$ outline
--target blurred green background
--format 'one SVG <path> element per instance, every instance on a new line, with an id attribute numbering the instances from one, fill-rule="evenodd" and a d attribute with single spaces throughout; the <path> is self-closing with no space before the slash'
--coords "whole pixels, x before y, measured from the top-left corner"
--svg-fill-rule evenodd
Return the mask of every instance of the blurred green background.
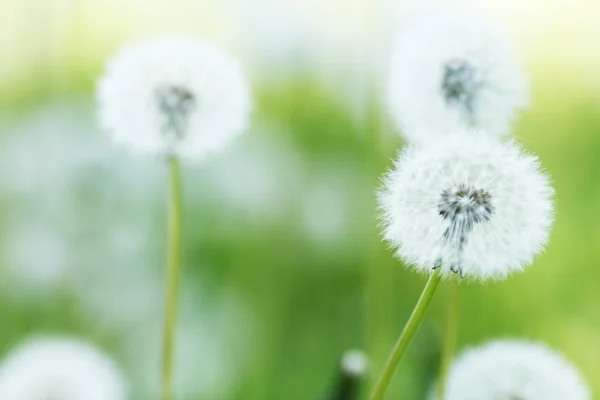
<path id="1" fill-rule="evenodd" d="M 242 60 L 252 82 L 256 106 L 251 129 L 223 153 L 200 165 L 185 165 L 185 264 L 178 366 L 179 399 L 263 400 L 268 399 L 318 399 L 332 385 L 339 356 L 350 347 L 367 350 L 375 374 L 405 322 L 426 280 L 403 267 L 379 239 L 373 194 L 402 141 L 389 122 L 380 100 L 391 36 L 416 7 L 393 1 L 282 1 L 272 4 L 264 0 L 189 1 L 2 0 L 0 13 L 0 356 L 28 336 L 46 333 L 76 335 L 96 342 L 119 363 L 132 389 L 132 399 L 153 399 L 157 385 L 162 293 L 165 170 L 159 159 L 138 159 L 113 146 L 97 126 L 92 92 L 105 62 L 121 44 L 139 36 L 177 31 L 214 41 Z M 600 372 L 600 270 L 600 49 L 600 8 L 594 1 L 497 1 L 481 3 L 461 1 L 503 24 L 512 35 L 532 81 L 532 108 L 521 115 L 515 134 L 526 147 L 539 155 L 556 188 L 556 221 L 547 251 L 526 272 L 499 283 L 462 285 L 459 348 L 504 336 L 544 341 L 578 365 L 595 394 L 600 396 L 600 382 L 594 379 Z M 443 283 L 421 328 L 395 378 L 389 399 L 423 399 L 437 371 L 447 285 Z"/>

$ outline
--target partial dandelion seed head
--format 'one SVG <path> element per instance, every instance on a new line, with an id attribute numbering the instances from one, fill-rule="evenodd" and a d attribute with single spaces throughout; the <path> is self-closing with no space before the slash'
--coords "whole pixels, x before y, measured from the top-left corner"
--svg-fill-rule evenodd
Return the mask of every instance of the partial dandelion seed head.
<path id="1" fill-rule="evenodd" d="M 10 352 L 0 366 L 0 398 L 4 400 L 125 400 L 126 394 L 124 379 L 116 366 L 103 352 L 91 345 L 75 339 L 55 338 L 39 338 L 30 340 Z"/>
<path id="2" fill-rule="evenodd" d="M 514 51 L 502 33 L 487 22 L 472 15 L 455 12 L 429 15 L 418 18 L 398 37 L 391 61 L 388 91 L 388 106 L 394 120 L 407 139 L 412 142 L 431 139 L 448 128 L 468 126 L 484 129 L 495 134 L 508 134 L 517 111 L 527 106 L 529 102 L 529 84 L 519 65 Z"/>
<path id="3" fill-rule="evenodd" d="M 127 45 L 108 63 L 105 74 L 99 81 L 97 91 L 101 123 L 117 142 L 137 152 L 156 154 L 174 154 L 193 159 L 199 159 L 222 148 L 247 127 L 251 106 L 248 83 L 239 66 L 232 58 L 210 44 L 185 37 L 169 36 Z"/>
<path id="4" fill-rule="evenodd" d="M 591 396 L 586 384 L 577 369 L 566 360 L 561 355 L 541 344 L 512 340 L 502 340 L 489 343 L 477 348 L 467 350 L 454 361 L 449 372 L 444 400 L 590 400 Z"/>
<path id="5" fill-rule="evenodd" d="M 384 238 L 396 249 L 397 256 L 420 271 L 427 272 L 440 267 L 444 276 L 454 273 L 480 280 L 503 279 L 513 272 L 522 270 L 546 244 L 553 219 L 553 192 L 548 177 L 542 172 L 537 158 L 526 153 L 514 142 L 505 142 L 484 132 L 465 130 L 445 133 L 434 143 L 408 146 L 398 157 L 394 167 L 386 176 L 379 197 L 382 213 Z"/>
<path id="6" fill-rule="evenodd" d="M 368 366 L 368 360 L 367 356 L 363 351 L 354 349 L 346 351 L 344 354 L 341 361 L 341 365 L 342 371 L 346 374 L 357 377 L 363 375 L 367 372 Z"/>

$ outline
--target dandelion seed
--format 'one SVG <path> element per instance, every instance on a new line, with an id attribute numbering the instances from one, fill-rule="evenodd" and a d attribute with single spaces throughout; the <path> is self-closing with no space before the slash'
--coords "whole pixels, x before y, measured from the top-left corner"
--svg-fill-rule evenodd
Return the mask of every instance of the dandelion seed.
<path id="1" fill-rule="evenodd" d="M 522 341 L 502 340 L 492 342 L 478 348 L 467 350 L 455 360 L 450 370 L 444 400 L 590 400 L 591 396 L 585 382 L 575 367 L 558 354 L 544 345 Z"/>
<path id="2" fill-rule="evenodd" d="M 521 70 L 513 50 L 502 34 L 487 23 L 470 15 L 455 13 L 440 15 L 432 15 L 419 19 L 400 36 L 392 58 L 388 91 L 388 105 L 394 120 L 409 141 L 428 140 L 449 127 L 461 127 L 465 125 L 484 129 L 495 134 L 507 134 L 517 110 L 528 106 L 528 81 Z"/>
<path id="3" fill-rule="evenodd" d="M 547 240 L 553 217 L 552 190 L 547 176 L 541 172 L 537 158 L 524 153 L 513 141 L 505 143 L 484 132 L 461 131 L 441 135 L 438 141 L 425 146 L 413 145 L 400 154 L 392 171 L 386 176 L 380 196 L 380 206 L 383 212 L 384 238 L 397 248 L 397 255 L 420 271 L 442 268 L 442 274 L 447 276 L 452 272 L 482 280 L 501 279 L 531 263 L 534 255 L 541 251 Z"/>
<path id="4" fill-rule="evenodd" d="M 251 108 L 251 102 L 247 82 L 236 62 L 211 45 L 185 37 L 165 37 L 151 41 L 134 43 L 124 47 L 108 65 L 106 73 L 97 86 L 101 122 L 112 135 L 115 141 L 142 153 L 174 154 L 190 158 L 200 158 L 220 149 L 246 128 Z"/>
<path id="5" fill-rule="evenodd" d="M 109 358 L 96 348 L 84 342 L 73 339 L 51 338 L 41 338 L 29 341 L 11 352 L 0 367 L 0 398 L 4 400 L 34 400 L 49 399 L 72 400 L 122 400 L 126 398 L 124 381 L 118 369 Z"/>

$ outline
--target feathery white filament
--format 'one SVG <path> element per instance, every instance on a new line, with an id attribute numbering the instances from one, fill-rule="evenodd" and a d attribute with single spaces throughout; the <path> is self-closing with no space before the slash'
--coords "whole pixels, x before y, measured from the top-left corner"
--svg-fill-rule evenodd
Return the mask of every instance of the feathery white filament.
<path id="1" fill-rule="evenodd" d="M 440 267 L 444 275 L 454 272 L 480 280 L 505 278 L 512 272 L 522 270 L 545 245 L 553 218 L 552 190 L 547 176 L 541 172 L 537 158 L 524 153 L 514 142 L 505 142 L 483 132 L 462 131 L 458 132 L 444 132 L 435 143 L 410 146 L 399 155 L 394 168 L 386 177 L 380 195 L 380 206 L 383 212 L 384 238 L 396 247 L 398 256 L 419 270 L 427 272 Z"/>
<path id="2" fill-rule="evenodd" d="M 500 340 L 466 351 L 455 360 L 449 372 L 444 400 L 590 400 L 591 396 L 585 382 L 575 367 L 554 351 L 541 344 L 512 340 Z"/>
<path id="3" fill-rule="evenodd" d="M 140 152 L 164 154 L 173 153 L 190 158 L 200 158 L 220 149 L 246 128 L 251 108 L 248 84 L 236 62 L 213 46 L 190 38 L 173 36 L 127 45 L 109 62 L 105 76 L 98 83 L 98 95 L 101 122 L 116 141 Z"/>
<path id="4" fill-rule="evenodd" d="M 395 122 L 409 141 L 429 140 L 448 128 L 468 126 L 484 129 L 495 134 L 507 134 L 517 110 L 526 107 L 529 101 L 529 83 L 521 70 L 513 50 L 503 35 L 486 22 L 471 15 L 458 13 L 433 14 L 418 19 L 399 36 L 391 61 L 388 94 L 388 105 Z"/>
<path id="5" fill-rule="evenodd" d="M 41 338 L 29 341 L 12 351 L 0 366 L 0 399 L 5 400 L 39 400 L 43 399 L 78 400 L 125 400 L 126 396 L 124 381 L 119 371 L 112 361 L 98 349 L 84 342 L 74 339 L 52 338 Z"/>

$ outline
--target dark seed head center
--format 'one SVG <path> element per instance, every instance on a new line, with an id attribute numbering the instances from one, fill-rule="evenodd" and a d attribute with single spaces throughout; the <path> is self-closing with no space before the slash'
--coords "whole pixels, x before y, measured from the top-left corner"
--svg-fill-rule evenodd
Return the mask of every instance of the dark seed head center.
<path id="1" fill-rule="evenodd" d="M 473 113 L 473 105 L 477 91 L 480 86 L 477 71 L 472 64 L 464 60 L 455 59 L 446 63 L 444 67 L 442 83 L 442 91 L 446 101 L 448 104 L 461 106 L 468 114 Z"/>
<path id="2" fill-rule="evenodd" d="M 469 224 L 477 223 L 490 220 L 495 210 L 492 204 L 492 195 L 484 189 L 478 189 L 465 184 L 461 184 L 456 187 L 445 189 L 441 194 L 440 200 L 438 204 L 438 213 L 445 219 L 455 222 L 459 220 L 463 220 Z"/>
<path id="3" fill-rule="evenodd" d="M 186 133 L 189 117 L 191 113 L 197 105 L 197 100 L 193 93 L 185 87 L 176 85 L 165 85 L 158 88 L 155 93 L 156 104 L 161 116 L 161 130 L 164 135 L 171 138 L 179 139 L 183 139 Z"/>

